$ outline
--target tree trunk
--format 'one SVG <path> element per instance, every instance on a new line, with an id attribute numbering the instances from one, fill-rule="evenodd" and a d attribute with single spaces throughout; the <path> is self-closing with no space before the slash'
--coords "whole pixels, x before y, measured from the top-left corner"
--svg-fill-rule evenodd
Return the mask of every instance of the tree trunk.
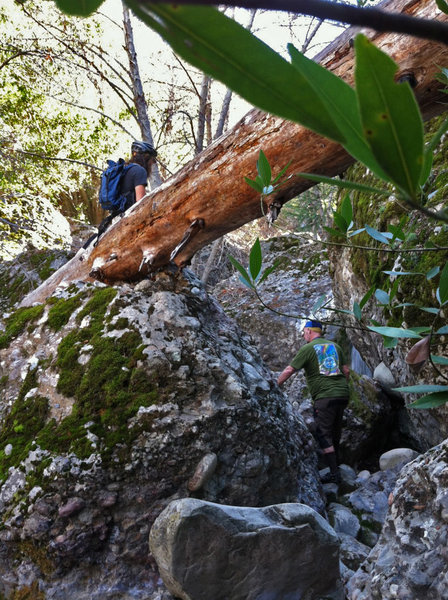
<path id="1" fill-rule="evenodd" d="M 111 283 L 119 281 L 136 281 L 172 262 L 179 267 L 187 264 L 198 250 L 223 235 L 266 213 L 269 206 L 261 206 L 259 194 L 244 182 L 244 175 L 255 179 L 258 154 L 262 148 L 273 168 L 274 175 L 290 160 L 289 172 L 312 172 L 333 177 L 343 172 L 355 161 L 339 144 L 323 138 L 299 125 L 253 109 L 231 130 L 216 140 L 181 171 L 152 192 L 147 198 L 133 207 L 106 231 L 95 248 L 81 260 L 77 256 L 25 299 L 22 304 L 27 305 L 45 300 L 60 282 L 92 278 Z M 448 47 L 434 42 L 392 33 L 382 34 L 370 32 L 369 36 L 377 46 L 387 52 L 399 66 L 399 76 L 412 73 L 417 83 L 414 91 L 425 120 L 446 111 L 446 98 L 434 76 L 441 66 L 448 64 Z M 351 28 L 338 37 L 316 60 L 350 84 L 353 80 L 354 54 L 351 41 L 357 31 Z M 448 16 L 440 13 L 432 0 L 396 0 L 387 7 L 417 16 L 448 21 Z M 277 193 L 276 197 L 269 196 L 269 203 L 274 200 L 282 205 L 314 184 L 308 181 L 293 177 Z"/>
<path id="2" fill-rule="evenodd" d="M 209 95 L 210 89 L 211 77 L 204 74 L 202 82 L 199 106 L 198 119 L 198 123 L 196 139 L 196 143 L 195 154 L 199 154 L 204 148 L 204 142 L 206 126 L 207 116 L 207 108 L 209 104 Z"/>
<path id="3" fill-rule="evenodd" d="M 218 238 L 212 243 L 210 254 L 208 258 L 201 277 L 201 281 L 205 287 L 206 283 L 207 284 L 215 262 L 218 253 L 222 243 L 223 238 Z"/>
<path id="4" fill-rule="evenodd" d="M 147 105 L 143 90 L 134 42 L 134 38 L 129 10 L 123 3 L 123 21 L 125 36 L 125 47 L 128 57 L 130 68 L 131 81 L 135 106 L 137 111 L 138 121 L 142 136 L 142 140 L 154 145 L 147 109 Z M 162 182 L 158 168 L 157 163 L 153 162 L 149 178 L 150 188 L 154 189 L 159 186 Z"/>

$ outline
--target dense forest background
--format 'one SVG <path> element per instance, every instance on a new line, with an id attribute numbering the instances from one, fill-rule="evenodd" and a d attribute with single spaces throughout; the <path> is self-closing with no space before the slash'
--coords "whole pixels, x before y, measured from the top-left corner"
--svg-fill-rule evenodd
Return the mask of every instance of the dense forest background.
<path id="1" fill-rule="evenodd" d="M 41 248 L 51 239 L 64 245 L 64 223 L 58 219 L 58 212 L 69 218 L 95 224 L 103 217 L 97 205 L 98 179 L 108 158 L 127 157 L 132 139 L 146 139 L 153 142 L 160 154 L 157 167 L 151 178 L 151 188 L 168 178 L 246 113 L 250 106 L 222 85 L 181 60 L 154 32 L 132 17 L 119 0 L 109 0 L 91 17 L 85 19 L 69 17 L 57 10 L 53 2 L 18 2 L 7 0 L 0 9 L 0 22 L 3 34 L 0 49 L 0 159 L 0 250 L 5 260 L 12 259 L 22 251 L 26 242 Z M 265 11 L 231 9 L 231 14 L 249 29 L 283 53 L 290 41 L 311 56 L 342 30 L 340 25 L 324 25 L 320 19 Z"/>

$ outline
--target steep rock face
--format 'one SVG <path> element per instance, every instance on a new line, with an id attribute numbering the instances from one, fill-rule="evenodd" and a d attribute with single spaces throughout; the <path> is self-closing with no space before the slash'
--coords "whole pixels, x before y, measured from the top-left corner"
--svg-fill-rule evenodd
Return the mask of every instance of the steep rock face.
<path id="1" fill-rule="evenodd" d="M 336 304 L 342 309 L 352 310 L 355 302 L 359 303 L 369 289 L 386 291 L 390 300 L 384 308 L 373 296 L 362 310 L 364 324 L 369 324 L 372 317 L 378 324 L 404 328 L 428 326 L 434 333 L 447 325 L 447 306 L 441 307 L 436 291 L 440 281 L 439 273 L 444 268 L 447 259 L 448 235 L 446 223 L 441 220 L 427 218 L 421 211 L 413 210 L 392 195 L 383 201 L 377 195 L 354 190 L 351 194 L 353 210 L 353 230 L 362 230 L 367 225 L 388 235 L 395 231 L 399 236 L 387 244 L 379 242 L 365 232 L 347 239 L 352 248 L 336 245 L 329 248 L 330 271 Z M 391 371 L 396 386 L 407 386 L 421 383 L 447 385 L 448 367 L 438 364 L 436 370 L 428 363 L 419 370 L 410 368 L 406 361 L 406 356 L 416 340 L 400 339 L 395 348 L 385 348 L 381 337 L 364 330 L 348 330 L 350 339 L 372 371 L 382 362 Z M 422 452 L 439 443 L 448 436 L 448 407 L 443 405 L 433 410 L 409 410 L 414 443 Z M 431 175 L 424 187 L 421 203 L 434 214 L 447 209 L 447 189 L 448 137 L 443 135 L 435 152 Z M 378 185 L 378 180 L 361 165 L 355 165 L 346 172 L 346 179 L 369 185 Z M 431 354 L 447 357 L 447 339 L 446 335 L 432 335 Z M 430 141 L 445 117 L 446 113 L 426 123 L 426 142 Z M 416 397 L 404 397 L 407 404 Z M 396 272 L 409 273 L 404 276 L 395 276 Z M 336 241 L 344 241 L 340 236 Z"/>
<path id="2" fill-rule="evenodd" d="M 406 362 L 406 356 L 415 341 L 401 339 L 395 348 L 388 348 L 384 346 L 381 336 L 369 332 L 349 329 L 347 334 L 373 372 L 382 363 L 387 367 L 393 378 L 390 386 L 400 387 L 424 383 L 445 385 L 446 381 L 442 375 L 437 375 L 429 364 L 416 373 Z M 331 271 L 335 299 L 338 306 L 350 310 L 353 306 L 353 302 L 359 302 L 368 291 L 368 283 L 354 272 L 353 255 L 345 248 L 342 252 L 331 251 Z M 448 409 L 443 406 L 432 410 L 408 410 L 410 425 L 406 427 L 415 447 L 423 451 L 441 442 L 448 434 Z M 387 324 L 383 311 L 376 303 L 370 302 L 365 310 L 377 323 Z M 446 355 L 446 336 L 438 336 L 437 343 L 431 349 L 432 354 Z M 417 322 L 408 323 L 401 321 L 390 325 L 406 327 L 419 325 Z M 436 329 L 447 322 L 442 311 L 441 317 L 436 325 Z M 420 302 L 418 297 L 409 296 L 406 300 Z M 446 372 L 446 367 L 438 367 L 442 372 Z M 409 396 L 407 403 L 416 398 Z M 426 320 L 419 322 L 427 324 Z"/>
<path id="3" fill-rule="evenodd" d="M 302 419 L 290 410 L 271 375 L 253 348 L 250 340 L 204 291 L 188 272 L 182 277 L 159 276 L 156 280 L 118 288 L 81 284 L 57 292 L 46 305 L 22 309 L 7 316 L 0 339 L 0 379 L 2 426 L 0 433 L 0 507 L 2 519 L 0 562 L 1 593 L 8 597 L 17 589 L 29 590 L 38 585 L 49 599 L 157 598 L 159 578 L 148 549 L 148 533 L 154 519 L 172 499 L 189 496 L 224 504 L 256 506 L 299 501 L 322 512 L 324 506 L 311 437 Z"/>
<path id="4" fill-rule="evenodd" d="M 332 281 L 329 274 L 330 264 L 322 245 L 305 234 L 285 235 L 262 242 L 263 268 L 269 268 L 275 264 L 275 269 L 259 287 L 259 293 L 263 302 L 274 310 L 269 310 L 260 303 L 253 291 L 244 286 L 236 275 L 222 282 L 214 288 L 214 293 L 228 313 L 233 316 L 244 330 L 250 333 L 264 361 L 275 371 L 281 371 L 292 359 L 303 342 L 302 329 L 306 319 L 313 315 L 313 307 L 324 293 L 330 300 L 332 293 Z M 401 398 L 384 390 L 379 384 L 368 377 L 352 372 L 350 383 L 350 404 L 345 412 L 343 436 L 341 442 L 341 460 L 357 468 L 378 468 L 377 459 L 381 453 L 398 445 L 416 445 L 408 415 Z M 283 388 L 293 409 L 303 416 L 308 425 L 312 428 L 313 416 L 312 405 L 303 370 L 287 381 Z M 343 346 L 350 364 L 350 344 L 348 337 L 350 330 L 327 325 L 325 335 L 338 341 Z M 341 323 L 340 315 L 324 309 L 321 319 Z M 376 365 L 379 360 L 375 346 L 372 350 L 371 364 Z M 349 291 L 354 289 L 351 285 L 346 287 Z"/>
<path id="5" fill-rule="evenodd" d="M 312 308 L 322 294 L 331 292 L 331 282 L 328 259 L 320 244 L 316 244 L 307 234 L 281 236 L 262 242 L 263 269 L 269 269 L 275 264 L 275 269 L 259 287 L 260 297 L 266 306 L 262 305 L 251 290 L 243 286 L 236 276 L 219 283 L 212 291 L 228 313 L 235 318 L 241 327 L 253 337 L 264 361 L 275 371 L 283 370 L 295 354 L 302 341 L 302 328 L 306 319 L 310 317 Z"/>
<path id="6" fill-rule="evenodd" d="M 66 219 L 47 202 L 34 198 L 30 205 L 35 204 L 33 211 L 40 213 L 38 218 L 33 214 L 31 231 L 22 231 L 22 237 L 16 241 L 9 236 L 6 243 L 2 245 L 2 228 L 0 225 L 0 255 L 3 259 L 0 263 L 0 309 L 2 313 L 8 310 L 29 292 L 37 287 L 71 258 L 91 235 L 96 232 L 96 228 L 74 219 Z"/>
<path id="7" fill-rule="evenodd" d="M 394 490 L 389 499 L 390 508 L 379 540 L 365 561 L 348 583 L 348 600 L 372 600 L 388 598 L 424 598 L 430 600 L 437 600 L 448 597 L 447 570 L 447 546 L 448 496 L 447 492 L 448 474 L 448 440 L 440 444 L 404 467 L 399 476 Z"/>

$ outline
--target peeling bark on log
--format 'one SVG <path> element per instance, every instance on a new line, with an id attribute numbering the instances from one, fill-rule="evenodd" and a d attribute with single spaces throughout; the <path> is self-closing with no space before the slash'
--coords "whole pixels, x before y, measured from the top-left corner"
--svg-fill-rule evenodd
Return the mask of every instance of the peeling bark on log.
<path id="1" fill-rule="evenodd" d="M 355 161 L 342 147 L 298 125 L 254 109 L 247 114 L 234 128 L 219 138 L 185 167 L 130 210 L 107 230 L 95 248 L 85 255 L 82 261 L 78 255 L 23 300 L 22 306 L 44 301 L 60 283 L 93 278 L 110 283 L 142 279 L 150 273 L 169 264 L 171 260 L 179 267 L 185 265 L 198 250 L 223 235 L 265 214 L 269 207 L 261 207 L 259 194 L 244 182 L 244 176 L 255 178 L 258 152 L 262 148 L 271 165 L 278 166 L 278 170 L 290 161 L 289 173 L 310 172 L 333 177 L 343 172 Z M 351 42 L 357 32 L 362 31 L 380 48 L 391 56 L 399 66 L 398 78 L 412 74 L 416 82 L 414 90 L 425 120 L 446 111 L 446 97 L 434 77 L 440 66 L 448 65 L 448 46 L 399 34 L 382 34 L 352 28 L 345 31 L 317 58 L 318 62 L 349 83 L 353 84 L 354 54 Z M 448 16 L 441 13 L 433 0 L 399 0 L 383 3 L 382 9 L 448 22 Z M 269 196 L 269 203 L 276 201 L 282 205 L 314 184 L 308 181 L 294 177 L 274 196 Z"/>

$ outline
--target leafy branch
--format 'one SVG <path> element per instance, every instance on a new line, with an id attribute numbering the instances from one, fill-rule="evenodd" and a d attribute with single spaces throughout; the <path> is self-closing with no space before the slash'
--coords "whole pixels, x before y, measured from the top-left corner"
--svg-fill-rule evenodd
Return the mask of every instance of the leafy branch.
<path id="1" fill-rule="evenodd" d="M 318 318 L 321 322 L 350 329 L 368 331 L 382 336 L 385 347 L 391 348 L 397 345 L 399 339 L 419 340 L 413 347 L 408 356 L 422 344 L 425 349 L 424 353 L 420 352 L 417 364 L 420 369 L 428 359 L 438 375 L 448 380 L 435 365 L 448 365 L 448 359 L 442 356 L 431 355 L 429 351 L 432 337 L 448 334 L 448 326 L 443 326 L 435 330 L 434 326 L 442 311 L 448 304 L 448 261 L 441 273 L 439 268 L 434 268 L 426 275 L 427 281 L 440 274 L 440 280 L 436 293 L 436 297 L 439 303 L 439 307 L 422 307 L 412 303 L 396 304 L 395 308 L 406 306 L 414 306 L 435 316 L 432 326 L 421 326 L 405 328 L 386 326 L 382 326 L 370 317 L 366 323 L 363 311 L 370 299 L 375 298 L 379 305 L 384 308 L 391 307 L 396 291 L 388 293 L 373 286 L 369 289 L 362 299 L 353 303 L 352 310 L 328 307 L 329 300 L 325 294 L 321 295 L 310 311 L 313 317 Z M 263 271 L 263 262 L 260 242 L 258 237 L 251 249 L 249 256 L 249 265 L 247 270 L 233 257 L 229 255 L 229 260 L 239 273 L 240 281 L 253 292 L 262 306 L 272 312 L 284 317 L 298 319 L 307 319 L 311 315 L 289 314 L 272 307 L 265 303 L 258 288 L 277 267 L 276 263 Z M 408 386 L 394 389 L 399 392 L 410 393 L 426 393 L 408 406 L 412 408 L 430 408 L 438 406 L 448 401 L 448 386 L 421 384 L 417 386 Z M 356 324 L 339 323 L 322 319 L 319 313 L 324 310 L 346 315 L 355 320 Z M 385 271 L 385 273 L 395 277 L 418 274 L 409 272 Z"/>

